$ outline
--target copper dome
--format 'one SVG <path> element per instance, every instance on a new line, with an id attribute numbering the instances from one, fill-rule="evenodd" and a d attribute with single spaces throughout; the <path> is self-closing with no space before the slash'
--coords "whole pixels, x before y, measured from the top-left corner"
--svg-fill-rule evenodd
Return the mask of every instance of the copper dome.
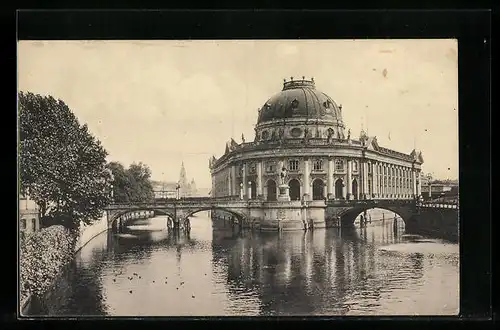
<path id="1" fill-rule="evenodd" d="M 340 107 L 327 95 L 320 91 L 316 90 L 314 80 L 303 80 L 292 80 L 284 82 L 282 91 L 274 95 L 264 104 L 260 110 L 257 124 L 279 119 L 290 118 L 302 118 L 313 121 L 318 120 L 324 120 L 338 123 L 342 123 L 341 105 Z"/>

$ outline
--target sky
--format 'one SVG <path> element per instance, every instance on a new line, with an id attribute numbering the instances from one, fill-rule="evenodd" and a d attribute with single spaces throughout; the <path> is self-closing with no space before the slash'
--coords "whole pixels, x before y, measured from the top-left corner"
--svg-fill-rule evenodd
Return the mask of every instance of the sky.
<path id="1" fill-rule="evenodd" d="M 160 40 L 136 41 L 19 41 L 18 46 L 18 90 L 52 96 L 65 102 L 77 116 L 81 124 L 85 123 L 109 153 L 108 160 L 120 162 L 127 166 L 134 162 L 142 162 L 150 166 L 154 180 L 178 181 L 182 161 L 189 179 L 194 178 L 198 187 L 209 188 L 211 184 L 208 160 L 212 155 L 219 157 L 224 153 L 226 142 L 232 137 L 239 143 L 243 133 L 247 141 L 253 141 L 258 109 L 272 96 L 282 90 L 283 79 L 314 78 L 317 88 L 342 105 L 343 120 L 355 139 L 363 127 L 370 136 L 376 136 L 380 146 L 409 154 L 414 148 L 421 151 L 424 159 L 423 171 L 441 179 L 458 179 L 458 43 L 453 39 L 372 40 L 279 40 L 239 41 L 235 40 L 191 41 Z"/>

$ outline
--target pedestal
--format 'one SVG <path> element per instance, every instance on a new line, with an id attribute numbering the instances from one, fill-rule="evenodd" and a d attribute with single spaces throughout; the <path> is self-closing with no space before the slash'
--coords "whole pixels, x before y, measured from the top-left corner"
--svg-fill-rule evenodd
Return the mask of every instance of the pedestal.
<path id="1" fill-rule="evenodd" d="M 289 191 L 289 187 L 288 184 L 283 184 L 278 187 L 279 189 L 279 193 L 277 197 L 277 200 L 280 201 L 290 201 Z"/>

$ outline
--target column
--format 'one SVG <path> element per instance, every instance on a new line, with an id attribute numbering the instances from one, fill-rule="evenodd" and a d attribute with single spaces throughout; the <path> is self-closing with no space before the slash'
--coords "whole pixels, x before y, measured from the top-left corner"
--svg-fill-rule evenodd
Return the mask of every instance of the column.
<path id="1" fill-rule="evenodd" d="M 246 172 L 246 168 L 245 164 L 242 164 L 242 178 L 243 188 L 242 186 L 243 191 L 243 195 L 245 195 L 247 191 L 247 185 Z"/>
<path id="2" fill-rule="evenodd" d="M 262 163 L 263 162 L 259 161 L 256 166 L 257 166 L 256 171 L 257 169 L 257 181 L 256 183 L 257 197 L 261 197 L 263 195 L 262 178 Z"/>
<path id="3" fill-rule="evenodd" d="M 403 167 L 402 172 L 402 186 L 403 196 L 406 200 L 407 195 L 406 186 L 406 167 Z"/>
<path id="4" fill-rule="evenodd" d="M 237 195 L 239 195 L 239 189 L 238 182 L 236 178 L 236 165 L 232 165 L 231 168 L 232 187 L 230 194 L 234 196 Z"/>
<path id="5" fill-rule="evenodd" d="M 323 197 L 326 198 L 327 198 L 328 194 L 328 184 L 325 184 L 323 187 Z"/>
<path id="6" fill-rule="evenodd" d="M 333 191 L 334 190 L 333 187 L 333 160 L 331 157 L 328 159 L 327 178 L 327 192 L 326 196 L 328 199 L 332 199 Z"/>
<path id="7" fill-rule="evenodd" d="M 363 170 L 364 174 L 363 175 L 363 181 L 366 183 L 363 185 L 365 188 L 365 189 L 363 197 L 365 199 L 370 199 L 370 191 L 368 185 L 368 169 L 370 166 L 370 164 L 366 161 L 362 163 L 364 164 Z M 372 181 L 372 187 L 373 185 L 373 179 Z"/>
<path id="8" fill-rule="evenodd" d="M 227 194 L 224 195 L 228 196 L 232 194 L 231 193 L 232 180 L 230 171 L 225 172 L 228 174 L 226 175 L 227 181 Z"/>
<path id="9" fill-rule="evenodd" d="M 412 185 L 413 185 L 412 189 L 413 197 L 415 197 L 417 196 L 417 192 L 416 177 L 416 170 L 414 169 L 412 169 Z"/>
<path id="10" fill-rule="evenodd" d="M 398 167 L 396 164 L 394 167 L 394 197 L 396 198 L 400 197 L 398 195 L 398 185 L 399 187 L 398 178 Z"/>
<path id="11" fill-rule="evenodd" d="M 309 200 L 310 194 L 310 163 L 309 159 L 305 158 L 304 161 L 304 179 L 303 186 L 304 184 L 303 190 L 305 199 L 308 200 Z"/>
<path id="12" fill-rule="evenodd" d="M 377 198 L 378 196 L 378 162 L 373 162 L 372 167 L 372 187 L 374 198 Z"/>
<path id="13" fill-rule="evenodd" d="M 255 197 L 256 196 L 252 196 L 251 182 L 249 180 L 247 188 L 247 197 L 249 200 Z"/>
<path id="14" fill-rule="evenodd" d="M 387 192 L 386 184 L 387 170 L 385 164 L 382 164 L 381 186 L 382 197 L 384 197 L 385 199 Z"/>
<path id="15" fill-rule="evenodd" d="M 360 159 L 359 162 L 359 180 L 358 199 L 364 199 L 364 196 L 366 192 L 365 187 L 365 164 L 364 159 Z"/>
<path id="16" fill-rule="evenodd" d="M 391 165 L 389 165 L 389 178 L 390 184 L 390 195 L 391 199 L 394 198 L 395 191 L 394 182 L 395 184 L 394 177 L 394 167 L 391 163 Z"/>
<path id="17" fill-rule="evenodd" d="M 347 192 L 346 199 L 351 200 L 352 198 L 352 190 L 351 175 L 352 177 L 351 171 L 352 167 L 352 163 L 351 159 L 348 159 L 347 162 L 347 183 L 346 181 Z"/>
<path id="18" fill-rule="evenodd" d="M 417 176 L 419 180 L 418 179 L 418 184 L 416 185 L 417 187 L 417 196 L 420 196 L 421 194 L 421 184 L 420 175 L 420 171 L 417 171 L 416 176 Z"/>

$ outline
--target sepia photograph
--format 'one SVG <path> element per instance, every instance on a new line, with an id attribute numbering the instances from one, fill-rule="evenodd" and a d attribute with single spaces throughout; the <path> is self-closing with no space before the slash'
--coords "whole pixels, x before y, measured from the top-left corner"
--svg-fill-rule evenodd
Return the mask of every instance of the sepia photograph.
<path id="1" fill-rule="evenodd" d="M 67 317 L 340 316 L 458 316 L 460 303 L 458 76 L 457 39 L 339 39 L 329 40 L 18 40 L 18 207 L 19 309 L 21 318 Z"/>

